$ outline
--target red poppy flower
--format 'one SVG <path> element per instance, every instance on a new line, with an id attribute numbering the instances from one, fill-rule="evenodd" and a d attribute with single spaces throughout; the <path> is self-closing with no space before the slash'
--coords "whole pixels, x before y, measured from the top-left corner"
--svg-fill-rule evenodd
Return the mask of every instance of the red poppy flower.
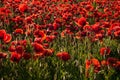
<path id="1" fill-rule="evenodd" d="M 16 52 L 20 54 L 22 54 L 24 51 L 23 47 L 19 45 L 17 46 L 16 47 Z"/>
<path id="2" fill-rule="evenodd" d="M 28 23 L 32 23 L 32 18 L 33 17 L 29 16 L 25 18 L 25 21 Z"/>
<path id="3" fill-rule="evenodd" d="M 110 23 L 108 22 L 103 22 L 102 28 L 109 28 L 110 27 Z"/>
<path id="4" fill-rule="evenodd" d="M 12 38 L 10 34 L 6 34 L 4 37 L 4 40 L 2 40 L 6 43 L 9 43 L 10 42 Z"/>
<path id="5" fill-rule="evenodd" d="M 115 35 L 116 37 L 119 36 L 120 31 L 119 33 L 120 29 L 120 27 L 118 23 L 114 24 L 112 24 L 110 28 L 108 30 L 108 35 Z"/>
<path id="6" fill-rule="evenodd" d="M 55 22 L 54 21 L 53 26 L 54 30 L 57 30 L 59 27 L 60 26 L 59 23 Z"/>
<path id="7" fill-rule="evenodd" d="M 52 42 L 55 38 L 55 36 L 53 35 L 49 35 L 51 36 L 47 36 L 46 39 L 47 42 Z"/>
<path id="8" fill-rule="evenodd" d="M 17 45 L 18 42 L 17 41 L 13 41 L 12 40 L 11 45 Z"/>
<path id="9" fill-rule="evenodd" d="M 64 13 L 62 16 L 62 18 L 66 20 L 71 19 L 69 18 L 73 15 L 70 13 Z"/>
<path id="10" fill-rule="evenodd" d="M 91 61 L 87 59 L 85 62 L 85 67 L 87 71 L 90 67 L 91 63 Z"/>
<path id="11" fill-rule="evenodd" d="M 96 67 L 100 67 L 100 61 L 99 63 L 98 59 L 92 58 L 91 60 L 92 64 Z"/>
<path id="12" fill-rule="evenodd" d="M 23 29 L 19 29 L 21 28 L 17 29 L 14 31 L 16 35 L 17 34 L 23 34 Z"/>
<path id="13" fill-rule="evenodd" d="M 19 11 L 21 12 L 25 12 L 28 8 L 29 7 L 25 4 L 20 4 L 19 7 Z"/>
<path id="14" fill-rule="evenodd" d="M 90 25 L 86 25 L 83 27 L 84 31 L 89 32 L 87 31 L 91 31 L 91 26 Z"/>
<path id="15" fill-rule="evenodd" d="M 92 25 L 92 30 L 95 32 L 99 32 L 100 28 L 100 27 L 99 23 L 95 23 L 97 24 Z"/>
<path id="16" fill-rule="evenodd" d="M 34 42 L 40 43 L 41 44 L 42 43 L 42 39 L 40 38 L 36 38 L 35 37 Z"/>
<path id="17" fill-rule="evenodd" d="M 85 17 L 81 17 L 81 19 L 80 17 L 76 23 L 78 26 L 84 26 L 86 23 L 86 18 Z"/>
<path id="18" fill-rule="evenodd" d="M 86 10 L 91 11 L 95 8 L 91 5 L 89 4 L 87 5 L 86 6 Z"/>
<path id="19" fill-rule="evenodd" d="M 33 59 L 35 60 L 40 58 L 44 56 L 44 54 L 42 53 L 37 53 L 33 55 Z"/>
<path id="20" fill-rule="evenodd" d="M 42 41 L 46 39 L 46 33 L 45 35 L 44 31 L 36 30 L 34 32 L 34 37 L 39 38 L 41 38 Z"/>
<path id="21" fill-rule="evenodd" d="M 97 59 L 93 58 L 92 60 L 91 58 L 91 61 L 94 67 L 94 72 L 96 72 L 96 73 L 100 71 L 100 65 L 101 67 L 100 63 Z"/>
<path id="22" fill-rule="evenodd" d="M 102 60 L 101 63 L 102 66 L 107 66 L 108 65 L 106 60 Z"/>
<path id="23" fill-rule="evenodd" d="M 45 49 L 44 54 L 46 56 L 52 56 L 53 52 L 53 49 Z"/>
<path id="24" fill-rule="evenodd" d="M 6 58 L 7 56 L 7 54 L 5 53 L 0 52 L 0 60 L 2 58 Z"/>
<path id="25" fill-rule="evenodd" d="M 100 71 L 100 63 L 97 59 L 93 58 L 89 60 L 86 60 L 85 65 L 87 72 L 88 70 L 89 69 L 92 64 L 94 68 L 94 72 L 96 72 L 96 73 Z"/>
<path id="26" fill-rule="evenodd" d="M 85 73 L 86 77 L 89 77 L 89 75 L 88 71 L 91 65 L 91 61 L 87 59 L 85 62 L 85 66 L 86 72 Z"/>
<path id="27" fill-rule="evenodd" d="M 45 48 L 49 48 L 49 44 L 48 43 L 44 43 L 43 45 Z"/>
<path id="28" fill-rule="evenodd" d="M 0 30 L 0 39 L 2 39 L 3 41 L 5 34 L 6 36 L 6 31 L 4 30 Z"/>
<path id="29" fill-rule="evenodd" d="M 13 21 L 18 24 L 19 24 L 23 23 L 24 19 L 23 17 L 22 19 L 22 17 L 18 15 L 19 16 L 17 16 L 11 20 Z M 15 29 L 19 26 L 13 26 L 14 30 Z"/>
<path id="30" fill-rule="evenodd" d="M 119 37 L 120 35 L 120 30 L 114 32 L 115 37 Z"/>
<path id="31" fill-rule="evenodd" d="M 102 40 L 103 38 L 103 34 L 102 33 L 99 33 L 95 34 L 95 39 L 98 40 Z"/>
<path id="32" fill-rule="evenodd" d="M 10 53 L 11 52 L 14 52 L 16 49 L 14 45 L 11 45 L 9 48 Z"/>
<path id="33" fill-rule="evenodd" d="M 118 18 L 120 16 L 119 13 L 120 12 L 116 12 L 115 14 L 114 12 L 114 18 Z"/>
<path id="34" fill-rule="evenodd" d="M 65 52 L 59 52 L 61 53 L 57 53 L 56 56 L 60 59 L 64 61 L 68 61 L 70 58 L 70 57 L 69 53 Z"/>
<path id="35" fill-rule="evenodd" d="M 34 0 L 32 0 L 32 4 L 35 5 L 40 5 L 40 1 Z"/>
<path id="36" fill-rule="evenodd" d="M 10 60 L 13 62 L 17 62 L 18 63 L 22 57 L 21 56 L 21 55 L 15 52 L 12 52 Z"/>
<path id="37" fill-rule="evenodd" d="M 26 47 L 27 43 L 27 40 L 20 40 L 20 44 L 25 47 Z"/>
<path id="38" fill-rule="evenodd" d="M 109 55 L 111 51 L 110 48 L 106 47 L 102 47 L 100 50 L 100 55 Z"/>
<path id="39" fill-rule="evenodd" d="M 31 45 L 33 45 L 35 52 L 44 52 L 44 48 L 43 45 L 42 45 L 38 43 L 34 43 Z"/>

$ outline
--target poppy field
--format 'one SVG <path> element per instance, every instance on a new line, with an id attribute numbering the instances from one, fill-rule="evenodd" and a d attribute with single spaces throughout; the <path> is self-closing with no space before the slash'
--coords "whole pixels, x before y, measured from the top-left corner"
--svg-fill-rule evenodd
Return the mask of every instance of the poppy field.
<path id="1" fill-rule="evenodd" d="M 120 0 L 0 0 L 0 80 L 120 80 Z"/>

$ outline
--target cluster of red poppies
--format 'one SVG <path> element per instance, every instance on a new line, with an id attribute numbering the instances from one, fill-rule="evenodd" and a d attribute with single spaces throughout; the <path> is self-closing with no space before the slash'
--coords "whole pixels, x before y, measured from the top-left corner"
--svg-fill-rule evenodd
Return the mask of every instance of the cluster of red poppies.
<path id="1" fill-rule="evenodd" d="M 9 43 L 11 40 L 11 35 L 6 33 L 6 31 L 4 30 L 0 30 L 0 37 L 1 41 L 3 41 L 5 43 Z"/>
<path id="2" fill-rule="evenodd" d="M 76 0 L 28 0 L 2 0 L 0 4 L 0 48 L 1 52 L 0 53 L 0 59 L 3 58 L 7 57 L 8 54 L 4 54 L 6 53 L 10 53 L 10 58 L 10 60 L 14 62 L 18 62 L 23 58 L 27 60 L 31 58 L 36 59 L 48 56 L 52 56 L 54 52 L 54 49 L 53 49 L 48 45 L 58 37 L 66 37 L 66 35 L 70 35 L 73 38 L 83 41 L 84 41 L 85 36 L 89 38 L 91 42 L 103 41 L 103 37 L 104 38 L 109 36 L 112 39 L 118 39 L 120 36 L 120 2 L 116 0 L 117 1 L 101 0 L 90 0 L 79 2 Z M 94 67 L 95 72 L 98 72 L 100 70 L 100 66 L 111 65 L 112 67 L 119 68 L 120 66 L 120 62 L 118 59 L 114 58 L 109 58 L 105 60 L 100 63 L 97 59 L 93 58 L 89 59 L 91 60 L 86 60 L 86 69 L 89 69 L 91 63 Z M 59 52 L 55 55 L 60 59 L 66 61 L 70 59 L 70 53 L 66 52 Z M 104 47 L 100 49 L 100 55 L 104 56 L 105 55 L 110 55 L 111 50 L 108 47 Z M 5 47 L 4 48 L 5 45 L 9 45 Z"/>
<path id="3" fill-rule="evenodd" d="M 110 66 L 108 67 L 113 67 L 115 69 L 119 71 L 120 69 L 120 60 L 116 58 L 112 57 L 108 57 L 106 60 L 102 60 L 101 63 L 98 59 L 94 58 L 88 59 L 90 60 L 87 59 L 85 63 L 87 64 L 85 64 L 86 72 L 86 77 L 89 77 L 89 71 L 91 67 L 92 66 L 94 70 L 95 73 L 98 73 L 104 66 L 104 68 Z"/>

